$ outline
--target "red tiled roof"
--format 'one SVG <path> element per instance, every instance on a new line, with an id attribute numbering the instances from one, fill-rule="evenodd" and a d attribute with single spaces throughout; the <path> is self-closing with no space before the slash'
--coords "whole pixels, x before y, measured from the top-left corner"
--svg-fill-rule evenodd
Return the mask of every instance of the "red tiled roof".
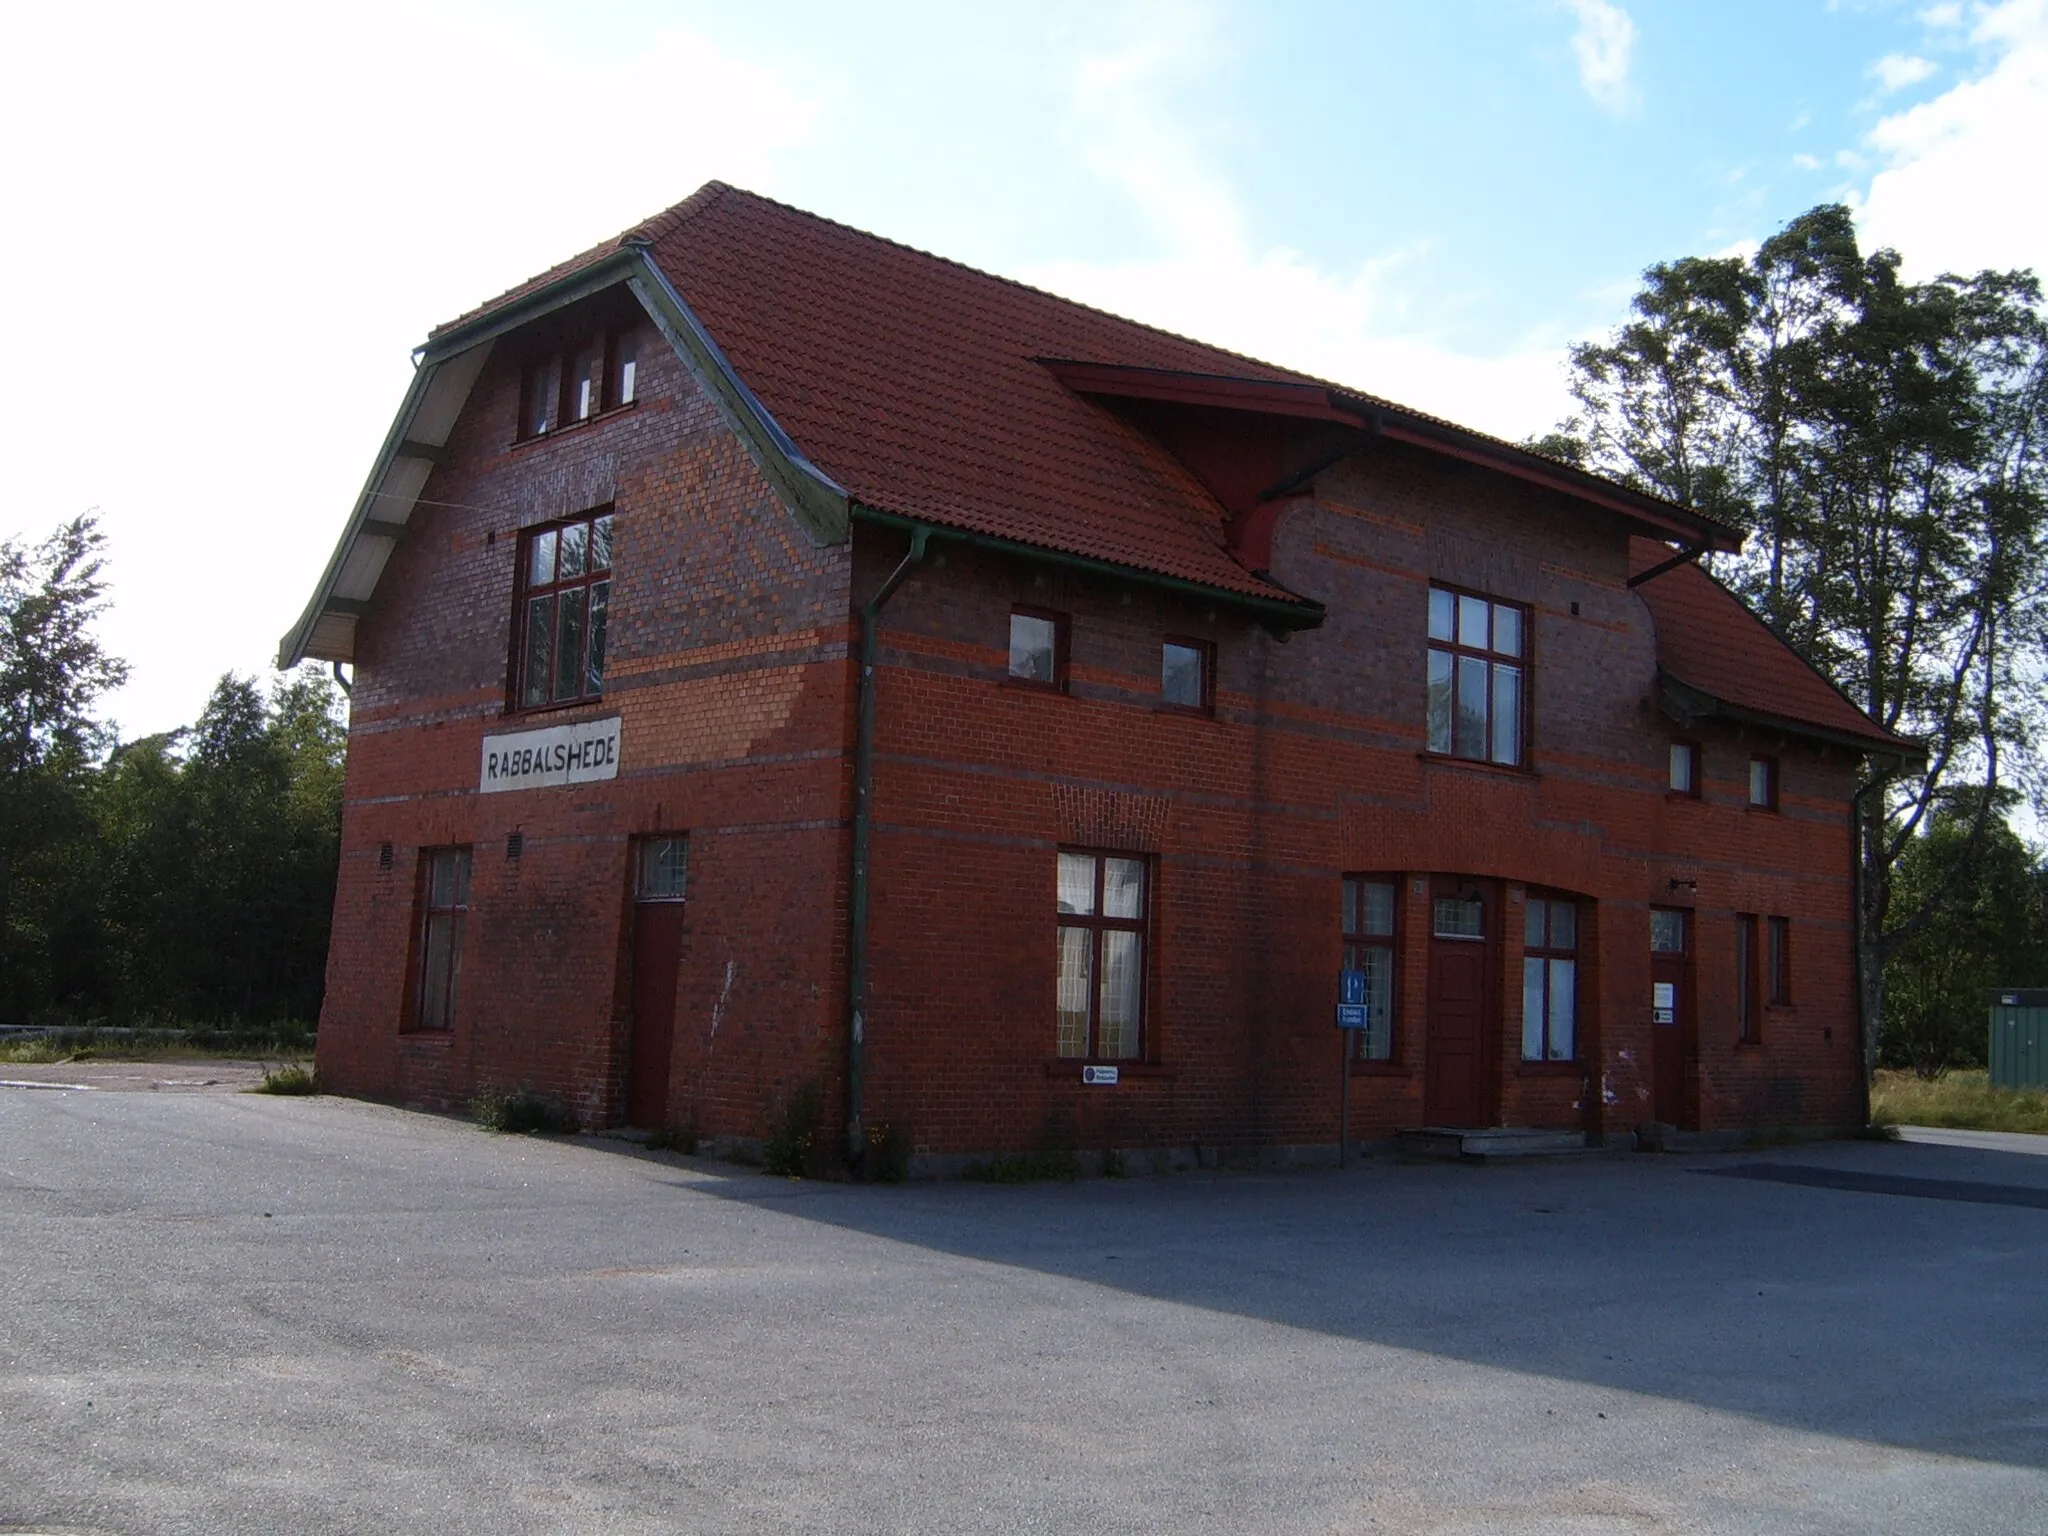
<path id="1" fill-rule="evenodd" d="M 1879 726 L 1782 640 L 1736 596 L 1695 564 L 1687 563 L 1651 579 L 1637 588 L 1656 622 L 1658 665 L 1675 680 L 1743 711 L 1899 749 L 1913 750 L 1918 745 Z M 1631 539 L 1631 571 L 1638 573 L 1671 557 L 1670 547 L 1648 539 Z"/>
<path id="2" fill-rule="evenodd" d="M 1223 510 L 1181 462 L 1156 442 L 1061 384 L 1038 358 L 1329 388 L 1326 382 L 1143 325 L 713 182 L 672 208 L 435 330 L 439 338 L 631 245 L 643 243 L 750 389 L 804 454 L 858 501 L 884 511 L 1269 599 L 1300 600 L 1248 571 L 1226 548 Z M 1404 408 L 1346 391 L 1353 398 L 1403 412 Z M 1405 413 L 1477 439 L 1454 424 Z"/>

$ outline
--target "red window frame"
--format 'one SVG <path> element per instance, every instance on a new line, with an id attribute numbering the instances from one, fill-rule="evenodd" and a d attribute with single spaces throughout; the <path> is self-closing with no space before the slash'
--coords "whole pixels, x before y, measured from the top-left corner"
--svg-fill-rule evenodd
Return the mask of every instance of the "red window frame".
<path id="1" fill-rule="evenodd" d="M 1384 1013 L 1383 1025 L 1349 1033 L 1357 1036 L 1349 1051 L 1354 1061 L 1387 1064 L 1398 1060 L 1398 1039 L 1396 1029 L 1399 989 L 1399 953 L 1401 922 L 1401 876 L 1360 874 L 1343 876 L 1340 903 L 1341 962 L 1344 969 L 1367 971 L 1368 1008 Z M 1367 887 L 1386 889 L 1390 909 L 1384 933 L 1372 927 L 1368 917 Z M 1383 984 L 1375 978 L 1383 967 Z"/>
<path id="2" fill-rule="evenodd" d="M 1149 1042 L 1147 1029 L 1149 933 L 1154 877 L 1152 862 L 1147 856 L 1126 851 L 1064 847 L 1057 850 L 1055 946 L 1056 993 L 1065 985 L 1071 933 L 1082 937 L 1087 958 L 1085 1023 L 1077 1040 L 1069 1024 L 1070 1010 L 1056 997 L 1055 1056 L 1083 1062 L 1122 1063 L 1145 1060 Z M 1131 935 L 1133 943 L 1127 963 L 1135 967 L 1135 1000 L 1130 1039 L 1113 1052 L 1102 1049 L 1102 1002 L 1107 983 L 1103 958 L 1111 935 Z M 1112 860 L 1135 865 L 1140 873 L 1137 915 L 1107 913 L 1107 873 Z M 1089 911 L 1070 911 L 1063 891 L 1068 870 L 1083 859 L 1092 863 Z"/>
<path id="3" fill-rule="evenodd" d="M 523 370 L 515 441 L 531 441 L 586 422 L 633 403 L 637 395 L 637 365 L 641 330 L 636 326 L 624 326 L 581 333 L 564 345 L 553 345 L 532 354 Z M 589 400 L 582 397 L 581 386 L 587 379 L 592 386 Z"/>
<path id="4" fill-rule="evenodd" d="M 1059 611 L 1023 605 L 1013 605 L 1010 614 L 1007 678 L 1012 685 L 1052 692 L 1065 692 L 1068 684 L 1069 616 Z M 1052 676 L 1048 681 L 1017 671 L 1016 621 L 1021 618 L 1050 623 L 1053 631 Z"/>
<path id="5" fill-rule="evenodd" d="M 603 696 L 603 670 L 609 623 L 609 596 L 614 570 L 614 513 L 609 505 L 574 517 L 522 530 L 518 544 L 508 711 L 538 711 L 593 701 Z M 561 663 L 567 640 L 576 646 L 574 676 L 565 676 Z M 581 548 L 574 574 L 564 576 L 570 547 Z M 545 668 L 545 677 L 536 685 L 535 663 Z M 541 634 L 546 636 L 545 651 L 538 650 Z M 571 612 L 582 616 L 572 625 Z"/>
<path id="6" fill-rule="evenodd" d="M 1780 798 L 1779 787 L 1780 766 L 1777 756 L 1755 755 L 1750 758 L 1750 778 L 1746 788 L 1747 804 L 1752 809 L 1774 811 L 1779 809 Z M 1759 768 L 1763 770 L 1765 795 L 1760 799 L 1757 795 L 1757 773 Z"/>
<path id="7" fill-rule="evenodd" d="M 1575 1062 L 1581 1030 L 1579 1014 L 1580 942 L 1584 924 L 1584 905 L 1571 895 L 1531 889 L 1525 893 L 1522 1061 L 1529 1062 Z M 1561 964 L 1570 966 L 1571 1050 L 1562 1054 L 1554 1053 L 1556 968 Z M 1535 990 L 1540 1010 L 1536 1031 L 1539 1054 L 1530 1055 L 1529 1006 L 1532 976 L 1540 974 L 1542 980 Z M 1560 943 L 1557 911 L 1570 911 L 1571 943 Z M 1538 942 L 1528 942 L 1532 929 L 1540 934 Z"/>
<path id="8" fill-rule="evenodd" d="M 1772 916 L 1767 919 L 1765 963 L 1768 1002 L 1775 1006 L 1786 1006 L 1792 1003 L 1790 919 L 1784 916 Z"/>
<path id="9" fill-rule="evenodd" d="M 1434 756 L 1519 768 L 1527 767 L 1529 756 L 1533 661 L 1532 612 L 1528 606 L 1439 582 L 1431 582 L 1426 627 L 1425 749 Z M 1485 719 L 1477 744 L 1468 739 L 1459 702 L 1461 680 L 1469 664 L 1483 668 Z M 1514 675 L 1516 717 L 1511 756 L 1500 756 L 1496 721 L 1501 676 Z M 1486 604 L 1486 646 L 1475 646 L 1463 637 L 1466 603 Z M 1515 616 L 1515 649 L 1501 649 L 1503 614 Z M 1444 713 L 1440 732 L 1437 704 L 1439 657 L 1444 658 Z M 1438 633 L 1438 598 L 1449 600 L 1448 635 Z"/>
<path id="10" fill-rule="evenodd" d="M 1762 1037 L 1762 1001 L 1761 997 L 1762 957 L 1759 947 L 1759 921 L 1756 914 L 1739 912 L 1736 916 L 1736 975 L 1738 1042 L 1744 1044 L 1760 1044 Z"/>
<path id="11" fill-rule="evenodd" d="M 1212 715 L 1214 707 L 1215 649 L 1213 642 L 1193 637 L 1166 634 L 1161 641 L 1161 708 L 1189 714 Z M 1196 702 L 1166 698 L 1167 659 L 1169 650 L 1176 648 L 1190 652 L 1196 657 L 1199 672 Z"/>
<path id="12" fill-rule="evenodd" d="M 1667 757 L 1667 781 L 1670 794 L 1684 798 L 1701 799 L 1701 789 L 1703 754 L 1700 744 L 1694 740 L 1679 738 L 1670 742 Z M 1671 773 L 1671 766 L 1676 763 L 1680 752 L 1685 753 L 1688 766 L 1688 783 L 1683 788 L 1669 780 L 1676 776 Z"/>
<path id="13" fill-rule="evenodd" d="M 422 1033 L 445 1034 L 453 1030 L 471 875 L 472 848 L 462 845 L 421 849 L 417 900 L 416 965 L 409 1028 Z"/>

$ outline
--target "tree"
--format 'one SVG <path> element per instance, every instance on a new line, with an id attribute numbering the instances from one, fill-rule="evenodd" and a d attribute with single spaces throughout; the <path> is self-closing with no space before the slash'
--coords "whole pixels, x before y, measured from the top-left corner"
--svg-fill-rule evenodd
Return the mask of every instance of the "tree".
<path id="1" fill-rule="evenodd" d="M 87 794 L 109 737 L 92 713 L 101 698 L 125 679 L 125 664 L 104 654 L 92 630 L 105 605 L 101 533 L 90 513 L 74 518 L 33 549 L 12 540 L 0 542 L 0 994 L 14 1009 L 48 996 L 52 892 L 66 888 L 59 871 L 88 823 Z"/>
<path id="2" fill-rule="evenodd" d="M 1982 1066 L 1986 1059 L 1988 994 L 1995 988 L 2048 985 L 2048 869 L 2002 821 L 1994 822 L 1971 853 L 1972 807 L 1952 804 L 1939 808 L 1907 846 L 1895 872 L 1895 888 L 1901 905 L 1914 906 L 1938 891 L 1946 894 L 1931 904 L 1929 921 L 1893 950 L 1888 962 L 1888 1024 L 1882 1058 L 1887 1065 L 1909 1068 L 1929 1078 L 1952 1066 Z"/>
<path id="3" fill-rule="evenodd" d="M 1779 633 L 1887 728 L 1925 742 L 1925 773 L 1892 773 L 1859 798 L 1859 981 L 1866 1024 L 1866 1066 L 1874 1066 L 1883 1029 L 1887 960 L 1932 922 L 1997 825 L 1998 789 L 2012 777 L 2039 787 L 2044 760 L 2032 743 L 2042 712 L 2038 685 L 2048 624 L 2048 327 L 2033 274 L 1988 272 L 1905 283 L 1896 252 L 1861 253 L 1848 209 L 1828 205 L 1798 217 L 1748 258 L 1687 259 L 1650 268 L 1629 321 L 1606 342 L 1575 347 L 1571 367 L 1577 413 L 1536 446 L 1748 529 L 1751 545 L 1717 570 Z M 1967 837 L 1944 882 L 1900 892 L 1896 869 L 1934 810 L 1974 783 Z"/>

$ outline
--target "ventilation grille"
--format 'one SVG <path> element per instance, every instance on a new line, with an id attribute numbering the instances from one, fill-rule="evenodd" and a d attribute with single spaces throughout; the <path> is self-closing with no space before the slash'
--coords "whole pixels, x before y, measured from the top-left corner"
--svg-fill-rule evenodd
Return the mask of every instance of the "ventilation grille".
<path id="1" fill-rule="evenodd" d="M 392 868 L 394 855 L 393 844 L 387 841 L 380 844 L 378 859 L 378 868 L 380 872 L 388 872 Z"/>
<path id="2" fill-rule="evenodd" d="M 506 842 L 506 857 L 508 862 L 517 863 L 523 858 L 523 831 L 515 830 L 509 833 Z"/>

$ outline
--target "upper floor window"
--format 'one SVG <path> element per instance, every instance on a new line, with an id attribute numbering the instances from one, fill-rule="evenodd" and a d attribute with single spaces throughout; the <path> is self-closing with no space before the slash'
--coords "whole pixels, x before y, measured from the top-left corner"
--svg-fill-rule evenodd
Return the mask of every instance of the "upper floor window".
<path id="1" fill-rule="evenodd" d="M 1698 744 L 1687 741 L 1673 741 L 1669 748 L 1669 789 L 1674 794 L 1696 797 L 1700 794 L 1700 754 Z"/>
<path id="2" fill-rule="evenodd" d="M 1144 940 L 1147 912 L 1147 862 L 1141 857 L 1061 850 L 1057 862 L 1057 1054 L 1062 1057 L 1125 1061 L 1140 1056 L 1144 985 Z"/>
<path id="3" fill-rule="evenodd" d="M 522 439 L 533 438 L 632 402 L 636 398 L 638 337 L 634 331 L 628 329 L 596 333 L 532 360 L 523 376 L 519 434 Z"/>
<path id="4" fill-rule="evenodd" d="M 1507 765 L 1520 765 L 1524 758 L 1524 678 L 1526 667 L 1526 611 L 1523 607 L 1434 586 L 1429 590 L 1427 740 L 1430 752 Z"/>
<path id="5" fill-rule="evenodd" d="M 1020 607 L 1012 611 L 1010 622 L 1008 675 L 1014 680 L 1062 690 L 1066 681 L 1067 621 L 1064 615 L 1047 611 Z"/>
<path id="6" fill-rule="evenodd" d="M 1750 806 L 1763 809 L 1776 809 L 1778 804 L 1778 763 L 1774 757 L 1758 756 L 1750 759 L 1748 801 Z"/>
<path id="7" fill-rule="evenodd" d="M 1391 1060 L 1395 956 L 1396 884 L 1390 880 L 1346 876 L 1341 884 L 1342 968 L 1365 973 L 1366 1029 L 1355 1032 L 1357 1057 L 1368 1060 Z"/>
<path id="8" fill-rule="evenodd" d="M 536 708 L 599 697 L 601 693 L 612 560 L 612 515 L 608 511 L 529 531 L 522 536 L 514 696 L 519 708 Z"/>
<path id="9" fill-rule="evenodd" d="M 1577 903 L 1532 895 L 1526 900 L 1523 1005 L 1523 1059 L 1531 1061 L 1566 1061 L 1575 1058 Z"/>
<path id="10" fill-rule="evenodd" d="M 1206 712 L 1211 709 L 1213 698 L 1213 647 L 1206 641 L 1169 638 L 1163 642 L 1161 683 L 1163 703 L 1175 708 Z"/>

